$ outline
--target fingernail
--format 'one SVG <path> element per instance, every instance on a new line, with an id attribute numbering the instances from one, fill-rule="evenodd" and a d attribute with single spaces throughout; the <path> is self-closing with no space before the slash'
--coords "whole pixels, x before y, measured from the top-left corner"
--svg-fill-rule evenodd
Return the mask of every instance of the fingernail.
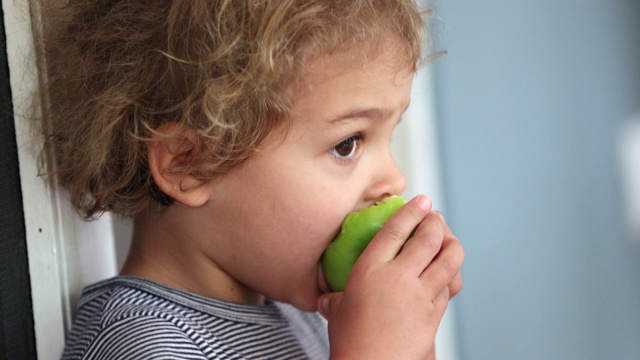
<path id="1" fill-rule="evenodd" d="M 439 210 L 435 210 L 434 213 L 435 213 L 439 216 L 442 221 L 446 223 L 446 221 L 443 215 Z"/>
<path id="2" fill-rule="evenodd" d="M 426 196 L 420 196 L 419 199 L 419 203 L 420 207 L 426 211 L 430 210 L 430 209 L 432 205 L 431 200 Z"/>

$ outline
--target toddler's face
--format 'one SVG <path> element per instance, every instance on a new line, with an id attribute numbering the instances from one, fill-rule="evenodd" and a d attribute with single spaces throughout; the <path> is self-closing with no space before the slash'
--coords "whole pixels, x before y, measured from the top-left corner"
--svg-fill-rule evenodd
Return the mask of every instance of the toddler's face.
<path id="1" fill-rule="evenodd" d="M 390 155 L 389 144 L 393 130 L 409 103 L 410 89 L 414 74 L 409 68 L 398 68 L 396 52 L 387 52 L 378 58 L 356 67 L 343 55 L 326 56 L 320 69 L 308 75 L 294 93 L 295 113 L 290 130 L 284 141 L 279 137 L 269 138 L 249 161 L 225 175 L 215 179 L 209 184 L 211 193 L 204 226 L 211 239 L 207 254 L 219 267 L 237 281 L 270 298 L 291 303 L 304 310 L 315 310 L 317 296 L 325 289 L 320 270 L 319 260 L 325 247 L 336 236 L 347 213 L 363 208 L 391 194 L 401 194 L 405 188 L 405 181 Z"/>

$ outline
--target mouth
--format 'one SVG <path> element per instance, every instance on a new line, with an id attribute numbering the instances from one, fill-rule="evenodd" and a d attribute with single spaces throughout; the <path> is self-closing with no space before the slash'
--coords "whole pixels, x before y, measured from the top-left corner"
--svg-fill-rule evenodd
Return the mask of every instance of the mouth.
<path id="1" fill-rule="evenodd" d="M 332 292 L 330 287 L 324 276 L 322 269 L 322 265 L 320 264 L 318 265 L 317 282 L 318 288 L 321 294 L 323 294 Z"/>

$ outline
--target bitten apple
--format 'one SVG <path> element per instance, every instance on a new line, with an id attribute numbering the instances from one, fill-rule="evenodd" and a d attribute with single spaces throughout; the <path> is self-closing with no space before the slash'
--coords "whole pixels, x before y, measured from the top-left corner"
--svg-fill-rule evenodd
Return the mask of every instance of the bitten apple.
<path id="1" fill-rule="evenodd" d="M 359 256 L 388 219 L 399 209 L 406 203 L 404 199 L 398 196 L 391 196 L 373 205 L 358 212 L 349 213 L 343 222 L 340 234 L 328 245 L 323 254 L 321 260 L 324 275 L 329 285 L 333 291 L 343 291 L 345 287 L 347 279 L 351 270 Z"/>

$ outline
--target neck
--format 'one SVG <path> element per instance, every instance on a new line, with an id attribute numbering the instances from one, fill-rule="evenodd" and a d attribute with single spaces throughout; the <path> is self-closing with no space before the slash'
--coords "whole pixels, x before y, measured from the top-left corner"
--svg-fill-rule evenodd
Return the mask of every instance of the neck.
<path id="1" fill-rule="evenodd" d="M 202 234 L 195 234 L 189 230 L 195 228 L 179 214 L 189 210 L 175 205 L 171 205 L 161 213 L 153 216 L 142 215 L 135 219 L 133 236 L 130 251 L 120 274 L 145 278 L 161 284 L 181 290 L 224 301 L 246 304 L 264 304 L 264 296 L 248 288 L 236 280 L 210 258 L 206 254 L 201 245 L 215 240 L 213 239 L 202 239 Z"/>

